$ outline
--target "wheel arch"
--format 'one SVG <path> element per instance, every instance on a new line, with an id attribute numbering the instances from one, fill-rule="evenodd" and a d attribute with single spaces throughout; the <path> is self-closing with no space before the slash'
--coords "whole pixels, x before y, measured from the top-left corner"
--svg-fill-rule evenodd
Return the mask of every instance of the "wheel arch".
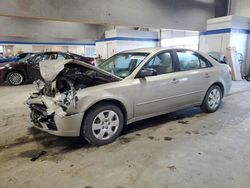
<path id="1" fill-rule="evenodd" d="M 85 112 L 84 113 L 82 120 L 82 122 L 80 130 L 79 136 L 83 136 L 84 124 L 84 122 L 87 116 L 86 116 L 92 108 L 93 108 L 97 105 L 101 104 L 102 103 L 109 103 L 113 104 L 119 108 L 121 109 L 122 113 L 124 116 L 124 124 L 127 124 L 127 111 L 124 104 L 120 101 L 116 99 L 110 98 L 105 98 L 107 99 L 103 99 L 89 106 Z M 86 137 L 85 139 L 87 139 L 89 141 Z"/>
<path id="2" fill-rule="evenodd" d="M 124 121 L 125 125 L 127 122 L 127 118 L 128 114 L 127 115 L 127 110 L 124 104 L 119 100 L 111 98 L 105 98 L 107 99 L 103 99 L 95 103 L 88 107 L 84 114 L 88 114 L 88 113 L 93 107 L 102 103 L 110 103 L 118 107 L 122 112 L 124 116 Z M 84 115 L 83 120 L 83 122 L 86 117 L 86 115 Z"/>
<path id="3" fill-rule="evenodd" d="M 216 85 L 219 86 L 222 92 L 222 97 L 224 97 L 225 88 L 224 87 L 223 83 L 218 81 L 219 82 L 214 82 L 208 89 L 208 91 L 211 87 Z"/>
<path id="4" fill-rule="evenodd" d="M 7 72 L 6 73 L 4 76 L 4 81 L 7 81 L 7 77 L 10 72 L 17 72 L 23 75 L 24 77 L 24 81 L 27 77 L 26 74 L 22 71 L 20 70 L 12 69 Z"/>

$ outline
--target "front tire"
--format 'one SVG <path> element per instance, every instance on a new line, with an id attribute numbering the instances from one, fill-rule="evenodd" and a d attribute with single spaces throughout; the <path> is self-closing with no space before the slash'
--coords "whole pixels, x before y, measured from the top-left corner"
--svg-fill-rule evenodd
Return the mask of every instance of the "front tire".
<path id="1" fill-rule="evenodd" d="M 89 110 L 89 111 L 86 115 L 86 117 L 83 122 L 82 129 L 82 135 L 87 141 L 93 145 L 99 146 L 111 143 L 112 142 L 119 136 L 123 128 L 124 122 L 124 116 L 120 108 L 111 103 L 100 103 Z"/>
<path id="2" fill-rule="evenodd" d="M 207 93 L 201 106 L 201 108 L 204 112 L 208 113 L 212 113 L 216 111 L 217 111 L 220 106 L 222 98 L 222 92 L 221 88 L 217 85 L 212 85 L 214 86 L 211 86 L 207 92 Z"/>
<path id="3" fill-rule="evenodd" d="M 24 82 L 24 77 L 22 73 L 16 71 L 12 71 L 10 72 L 9 72 L 6 78 L 8 79 L 5 79 L 9 82 L 8 83 L 15 86 L 20 85 Z"/>

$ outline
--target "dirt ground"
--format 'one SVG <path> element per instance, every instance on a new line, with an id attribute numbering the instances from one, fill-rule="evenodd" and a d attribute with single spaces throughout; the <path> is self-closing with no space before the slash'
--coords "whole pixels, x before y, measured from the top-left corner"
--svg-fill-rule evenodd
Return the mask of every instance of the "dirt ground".
<path id="1" fill-rule="evenodd" d="M 250 167 L 250 105 L 249 101 L 250 91 L 250 82 L 234 82 L 231 94 L 224 98 L 221 108 L 216 113 L 208 114 L 201 112 L 199 108 L 191 108 L 134 123 L 125 127 L 123 133 L 114 143 L 100 147 L 93 147 L 79 138 L 65 138 L 53 136 L 39 131 L 31 127 L 31 123 L 29 119 L 29 108 L 23 104 L 33 89 L 33 85 L 25 85 L 16 87 L 8 86 L 0 86 L 0 187 L 7 188 L 46 187 L 74 187 L 89 188 L 100 187 L 107 188 L 114 187 L 118 188 L 139 187 L 145 188 L 150 187 L 193 187 L 235 187 L 249 187 Z"/>

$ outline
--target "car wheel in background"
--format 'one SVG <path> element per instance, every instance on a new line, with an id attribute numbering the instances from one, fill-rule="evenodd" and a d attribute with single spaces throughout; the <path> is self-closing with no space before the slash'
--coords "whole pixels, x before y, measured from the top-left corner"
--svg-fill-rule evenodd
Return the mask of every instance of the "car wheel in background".
<path id="1" fill-rule="evenodd" d="M 108 144 L 114 141 L 120 134 L 123 128 L 124 122 L 124 117 L 122 112 L 119 107 L 116 106 L 111 103 L 105 103 L 107 102 L 98 104 L 89 110 L 89 111 L 86 115 L 86 117 L 83 122 L 82 129 L 82 136 L 89 142 L 94 145 L 98 146 Z"/>
<path id="2" fill-rule="evenodd" d="M 12 72 L 9 72 L 7 76 L 7 80 L 9 84 L 17 86 L 17 85 L 21 85 L 23 83 L 24 79 L 23 73 L 22 75 L 20 72 L 14 71 L 10 71 Z"/>
<path id="3" fill-rule="evenodd" d="M 212 85 L 214 86 L 210 87 L 206 94 L 206 95 L 203 102 L 201 106 L 201 108 L 204 112 L 211 113 L 216 112 L 219 107 L 221 103 L 222 97 L 222 92 L 221 88 L 217 85 Z"/>
<path id="4" fill-rule="evenodd" d="M 248 76 L 245 76 L 245 79 L 250 82 L 250 75 L 246 75 Z"/>

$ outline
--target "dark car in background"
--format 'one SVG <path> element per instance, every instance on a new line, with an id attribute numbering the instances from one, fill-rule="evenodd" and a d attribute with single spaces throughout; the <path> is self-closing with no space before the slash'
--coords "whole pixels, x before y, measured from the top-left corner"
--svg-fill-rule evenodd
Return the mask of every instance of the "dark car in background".
<path id="1" fill-rule="evenodd" d="M 16 62 L 2 63 L 0 65 L 0 83 L 2 83 L 6 81 L 10 84 L 13 85 L 20 85 L 25 81 L 34 81 L 41 78 L 40 72 L 39 63 L 46 60 L 59 60 L 72 59 L 76 59 L 82 61 L 83 63 L 87 63 L 93 65 L 91 61 L 87 61 L 85 57 L 67 52 L 68 53 L 58 52 L 42 52 L 44 53 L 39 53 L 31 54 L 23 58 Z"/>
<path id="2" fill-rule="evenodd" d="M 13 57 L 4 58 L 0 58 L 0 63 L 15 62 L 20 60 L 21 59 L 25 58 L 25 57 L 30 55 L 34 53 L 28 53 L 30 52 L 26 53 L 22 53 L 17 55 Z"/>
<path id="3" fill-rule="evenodd" d="M 90 64 L 95 66 L 95 59 L 90 57 L 86 57 L 76 54 L 68 52 L 66 54 L 73 57 L 73 59 L 86 62 Z"/>

